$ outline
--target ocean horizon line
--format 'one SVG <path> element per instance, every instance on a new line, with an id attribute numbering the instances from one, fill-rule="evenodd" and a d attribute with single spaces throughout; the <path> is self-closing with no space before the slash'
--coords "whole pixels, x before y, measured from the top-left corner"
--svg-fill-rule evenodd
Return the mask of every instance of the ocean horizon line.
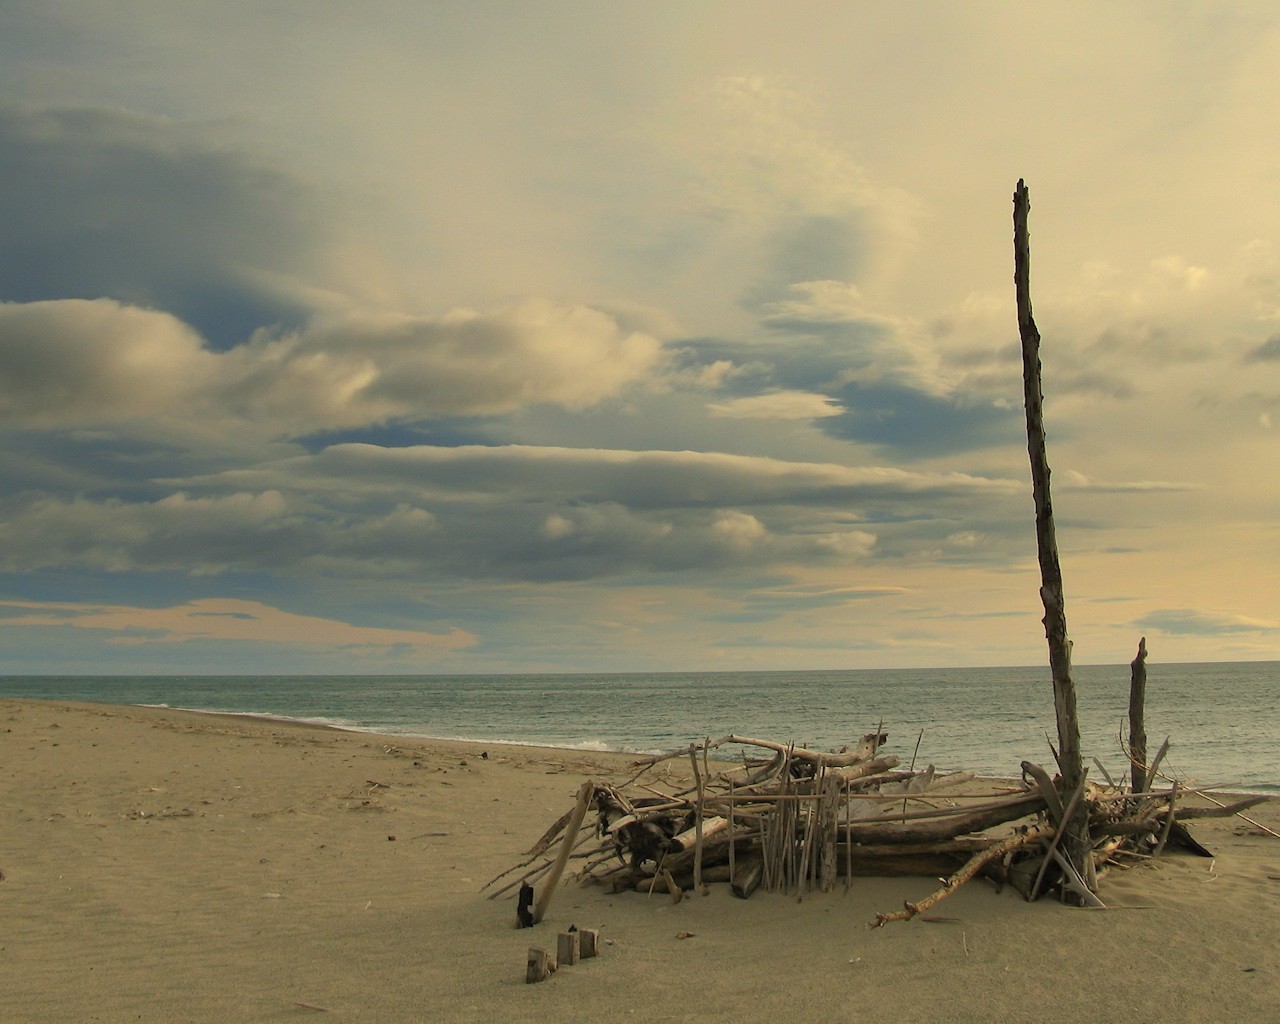
<path id="1" fill-rule="evenodd" d="M 0 672 L 0 679 L 221 679 L 291 679 L 312 678 L 335 679 L 411 678 L 544 677 L 636 677 L 698 675 L 772 675 L 799 674 L 810 675 L 878 672 L 894 672 L 1050 670 L 1048 661 L 1034 664 L 934 665 L 827 668 L 792 667 L 781 669 L 730 668 L 644 669 L 551 669 L 529 670 L 328 672 L 291 672 L 215 671 L 141 672 Z M 1280 665 L 1280 658 L 1178 661 L 1160 661 L 1147 658 L 1147 668 L 1185 668 L 1238 665 Z M 1128 668 L 1132 662 L 1080 661 L 1073 663 L 1073 669 L 1090 668 Z"/>

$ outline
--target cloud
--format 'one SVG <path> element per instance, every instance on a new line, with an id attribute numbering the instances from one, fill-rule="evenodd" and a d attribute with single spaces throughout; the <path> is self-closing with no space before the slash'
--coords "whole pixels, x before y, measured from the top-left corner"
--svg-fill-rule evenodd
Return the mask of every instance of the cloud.
<path id="1" fill-rule="evenodd" d="M 126 306 L 110 299 L 0 304 L 0 421 L 49 430 L 108 424 L 159 433 L 177 418 L 268 437 L 296 436 L 379 423 L 509 413 L 527 404 L 548 403 L 575 410 L 585 409 L 649 378 L 658 364 L 662 346 L 650 336 L 622 330 L 612 317 L 592 308 L 533 301 L 492 313 L 461 310 L 435 317 L 357 312 L 318 319 L 299 332 L 280 335 L 262 331 L 247 343 L 222 352 L 211 351 L 196 332 L 169 313 Z"/>
<path id="2" fill-rule="evenodd" d="M 0 421 L 28 428 L 67 428 L 184 413 L 216 377 L 217 357 L 207 351 L 195 331 L 168 313 L 129 307 L 109 299 L 0 303 Z"/>
<path id="3" fill-rule="evenodd" d="M 830 121 L 829 108 L 809 77 L 726 74 L 680 83 L 658 128 L 648 138 L 654 150 L 643 157 L 656 162 L 668 184 L 665 192 L 656 191 L 649 207 L 666 204 L 671 212 L 636 220 L 634 251 L 640 252 L 645 275 L 665 281 L 667 294 L 684 296 L 686 306 L 722 324 L 740 311 L 756 312 L 786 298 L 794 285 L 815 280 L 871 281 L 883 276 L 901 255 L 918 219 L 919 205 L 904 191 L 878 184 L 860 161 L 850 139 Z"/>
<path id="4" fill-rule="evenodd" d="M 862 276 L 868 253 L 873 249 L 863 213 L 856 211 L 843 214 L 800 214 L 786 217 L 768 232 L 762 244 L 768 258 L 759 278 L 745 293 L 741 303 L 749 310 L 758 311 L 784 300 L 795 286 L 808 282 L 852 280 Z"/>
<path id="5" fill-rule="evenodd" d="M 0 601 L 7 614 L 0 616 L 0 628 L 65 627 L 106 632 L 111 643 L 134 645 L 194 643 L 199 641 L 238 642 L 260 642 L 336 650 L 367 649 L 377 651 L 407 650 L 424 654 L 458 650 L 477 644 L 475 636 L 457 627 L 442 635 L 423 631 L 360 626 L 336 620 L 295 614 L 248 599 L 204 598 L 165 608 L 16 601 Z"/>
<path id="6" fill-rule="evenodd" d="M 935 457 L 986 448 L 1012 449 L 1016 445 L 1023 422 L 1015 411 L 1000 403 L 979 400 L 962 393 L 940 396 L 907 384 L 885 381 L 848 384 L 836 393 L 844 409 L 843 413 L 821 421 L 822 430 L 834 438 L 875 444 L 902 457 Z"/>
<path id="7" fill-rule="evenodd" d="M 682 574 L 856 564 L 878 555 L 883 531 L 892 532 L 891 557 L 950 532 L 974 515 L 992 530 L 993 510 L 1019 487 L 1010 481 L 946 473 L 915 473 L 883 467 L 850 467 L 711 453 L 561 449 L 525 446 L 387 449 L 365 444 L 342 444 L 312 455 L 187 482 L 189 487 L 146 502 L 121 498 L 13 498 L 0 525 L 0 569 L 13 573 L 73 567 L 101 572 L 179 572 L 191 577 L 236 573 L 357 579 L 555 579 L 605 578 L 628 573 Z M 244 487 L 259 476 L 272 487 Z"/>
<path id="8" fill-rule="evenodd" d="M 165 310 L 184 320 L 219 347 L 239 341 L 264 324 L 296 323 L 336 288 L 348 295 L 365 295 L 369 289 L 352 270 L 369 262 L 339 230 L 332 202 L 324 203 L 312 188 L 282 170 L 213 140 L 215 129 L 131 112 L 86 107 L 39 109 L 0 106 L 0 217 L 6 228 L 6 243 L 0 261 L 0 299 L 26 302 L 67 298 L 114 298 L 125 304 Z"/>
<path id="9" fill-rule="evenodd" d="M 723 75 L 701 97 L 693 99 L 689 108 L 692 151 L 700 161 L 706 203 L 741 217 L 760 217 L 780 244 L 772 247 L 779 278 L 792 282 L 826 277 L 847 278 L 852 273 L 809 273 L 803 268 L 818 264 L 847 271 L 863 255 L 848 247 L 847 228 L 870 216 L 874 230 L 901 230 L 917 209 L 906 193 L 876 185 L 845 141 L 829 124 L 826 106 L 798 80 L 760 75 Z"/>
<path id="10" fill-rule="evenodd" d="M 395 314 L 354 314 L 316 321 L 300 332 L 277 338 L 266 333 L 228 355 L 222 395 L 227 405 L 258 421 L 288 423 L 294 433 L 394 420 L 508 413 L 528 404 L 549 403 L 576 410 L 587 408 L 650 376 L 658 362 L 661 344 L 649 335 L 624 331 L 610 315 L 584 306 L 565 306 L 538 299 L 492 314 L 460 309 L 436 318 Z"/>
<path id="11" fill-rule="evenodd" d="M 909 319 L 875 314 L 869 310 L 857 287 L 840 281 L 811 281 L 790 287 L 789 297 L 764 306 L 762 323 L 775 335 L 766 340 L 690 339 L 670 343 L 672 374 L 687 385 L 713 387 L 734 397 L 708 406 L 714 416 L 767 410 L 777 395 L 817 395 L 831 403 L 823 409 L 811 398 L 807 407 L 797 398 L 786 407 L 798 414 L 807 408 L 823 434 L 834 439 L 878 446 L 893 457 L 918 458 L 1015 445 L 1023 428 L 1016 402 L 1020 397 L 1020 377 L 1004 370 L 986 387 L 975 389 L 965 377 L 974 374 L 971 366 L 963 375 L 945 370 L 926 330 Z M 992 356 L 984 351 L 980 358 L 984 365 Z"/>
<path id="12" fill-rule="evenodd" d="M 731 419 L 797 420 L 817 419 L 840 414 L 843 410 L 839 403 L 825 395 L 789 390 L 778 390 L 716 403 L 709 403 L 707 409 L 713 417 Z"/>
<path id="13" fill-rule="evenodd" d="M 1253 362 L 1267 362 L 1280 360 L 1280 334 L 1272 336 L 1254 349 L 1246 354 L 1246 360 Z"/>
<path id="14" fill-rule="evenodd" d="M 1202 489 L 1203 485 L 1189 482 L 1163 481 L 1144 481 L 1140 480 L 1113 482 L 1099 480 L 1073 469 L 1067 469 L 1061 475 L 1061 481 L 1067 490 L 1076 491 L 1088 491 L 1096 493 L 1177 493 Z"/>
<path id="15" fill-rule="evenodd" d="M 1136 621 L 1133 626 L 1146 630 L 1155 630 L 1166 634 L 1204 636 L 1221 636 L 1245 633 L 1280 633 L 1280 622 L 1253 619 L 1242 616 L 1221 615 L 1188 609 L 1164 609 L 1154 611 Z"/>
<path id="16" fill-rule="evenodd" d="M 177 492 L 153 502 L 128 502 L 115 497 L 103 500 L 41 498 L 12 509 L 0 525 L 0 568 L 14 573 L 69 564 L 114 572 L 176 570 L 197 574 L 244 568 L 260 569 L 287 564 L 319 542 L 306 518 L 289 511 L 286 501 L 277 490 L 253 494 L 245 492 L 196 499 Z"/>
<path id="17" fill-rule="evenodd" d="M 425 494 L 468 493 L 482 486 L 486 493 L 610 501 L 632 508 L 681 508 L 823 502 L 895 500 L 907 495 L 958 498 L 1011 494 L 1022 488 L 1020 482 L 947 472 L 917 472 L 882 466 L 855 467 L 718 453 L 581 449 L 513 445 L 443 447 L 421 446 L 386 448 L 363 444 L 341 444 L 270 470 L 316 486 L 328 479 L 345 487 L 366 483 L 415 490 Z"/>
<path id="18" fill-rule="evenodd" d="M 844 279 L 804 277 L 789 285 L 785 296 L 779 297 L 762 308 L 762 323 L 770 328 L 805 333 L 844 331 L 852 326 L 867 325 L 880 327 L 895 326 L 899 321 L 872 313 L 857 286 Z"/>

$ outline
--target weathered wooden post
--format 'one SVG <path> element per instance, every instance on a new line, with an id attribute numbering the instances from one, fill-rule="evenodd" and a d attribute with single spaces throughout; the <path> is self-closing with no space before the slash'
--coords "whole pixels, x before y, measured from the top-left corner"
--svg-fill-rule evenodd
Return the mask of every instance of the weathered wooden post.
<path id="1" fill-rule="evenodd" d="M 1132 792 L 1136 793 L 1145 789 L 1147 770 L 1147 737 L 1145 731 L 1145 691 L 1147 678 L 1145 662 L 1148 655 L 1144 636 L 1140 641 L 1136 657 L 1131 663 L 1131 682 L 1129 708 L 1129 754 L 1131 762 L 1131 774 Z"/>
<path id="2" fill-rule="evenodd" d="M 1019 179 L 1014 195 L 1014 227 L 1015 283 L 1018 323 L 1022 349 L 1025 410 L 1035 509 L 1044 621 L 1052 677 L 1058 740 L 1058 757 L 1064 806 L 1083 783 L 1084 775 L 1075 690 L 1071 674 L 1071 650 L 1067 632 L 1062 576 L 1054 524 L 1043 418 L 1043 397 L 1041 385 L 1040 336 L 1032 315 L 1029 284 L 1030 249 L 1028 228 L 1029 196 L 1024 180 Z M 1093 882 L 1092 853 L 1088 830 L 1087 801 L 1077 799 L 1070 820 L 1062 822 L 1061 850 L 1083 879 Z"/>
<path id="3" fill-rule="evenodd" d="M 570 857 L 588 808 L 594 794 L 594 783 L 589 780 L 582 783 L 579 791 L 577 801 L 562 837 L 562 844 L 553 866 L 543 885 L 532 911 L 532 920 L 534 924 L 541 922 Z"/>

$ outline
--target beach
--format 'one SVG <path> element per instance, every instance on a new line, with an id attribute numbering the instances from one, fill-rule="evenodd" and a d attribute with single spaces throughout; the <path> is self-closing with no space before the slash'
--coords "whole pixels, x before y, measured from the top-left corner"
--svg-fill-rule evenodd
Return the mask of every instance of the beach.
<path id="1" fill-rule="evenodd" d="M 626 755 L 375 735 L 269 720 L 141 707 L 0 699 L 0 1019 L 9 1022 L 152 1021 L 734 1021 L 877 1017 L 898 1022 L 1020 1020 L 1107 1022 L 1154 1018 L 1262 1022 L 1280 1018 L 1280 841 L 1239 818 L 1197 820 L 1190 829 L 1216 856 L 1211 860 L 1176 853 L 1104 876 L 1098 894 L 1113 910 L 1078 910 L 974 881 L 938 907 L 940 919 L 869 928 L 868 921 L 936 888 L 932 878 L 860 878 L 829 893 L 735 899 L 723 884 L 681 900 L 563 884 L 536 928 L 516 929 L 514 899 L 488 900 L 481 886 L 513 865 L 572 801 L 583 779 L 626 777 Z M 600 956 L 560 970 L 541 985 L 524 984 L 526 952 L 531 944 L 554 948 L 556 933 L 572 925 L 600 930 Z M 1280 831 L 1280 803 L 1273 799 L 1248 813 L 1261 824 Z"/>

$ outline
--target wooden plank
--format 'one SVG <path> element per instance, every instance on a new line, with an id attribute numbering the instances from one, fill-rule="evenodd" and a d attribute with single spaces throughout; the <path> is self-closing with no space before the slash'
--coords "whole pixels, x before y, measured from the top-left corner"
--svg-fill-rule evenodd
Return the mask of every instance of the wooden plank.
<path id="1" fill-rule="evenodd" d="M 578 963 L 580 956 L 580 933 L 575 930 L 570 930 L 559 933 L 557 937 L 557 962 L 559 966 L 572 966 Z"/>
<path id="2" fill-rule="evenodd" d="M 758 856 L 743 859 L 737 866 L 735 876 L 731 883 L 731 890 L 736 897 L 743 899 L 748 899 L 760 885 L 763 872 L 763 860 Z"/>
<path id="3" fill-rule="evenodd" d="M 529 947 L 527 955 L 526 976 L 526 983 L 531 984 L 543 981 L 555 970 L 557 965 L 555 958 L 544 949 L 536 947 Z"/>

